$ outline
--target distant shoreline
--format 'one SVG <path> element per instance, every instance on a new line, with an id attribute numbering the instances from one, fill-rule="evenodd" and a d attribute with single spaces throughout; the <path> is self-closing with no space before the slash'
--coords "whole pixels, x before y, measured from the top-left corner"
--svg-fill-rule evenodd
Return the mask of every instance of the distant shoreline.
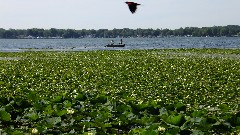
<path id="1" fill-rule="evenodd" d="M 238 25 L 229 25 L 225 26 L 221 26 L 205 27 L 200 28 L 196 27 L 189 27 L 181 28 L 173 30 L 165 28 L 166 29 L 150 29 L 152 28 L 146 29 L 140 29 L 142 28 L 134 29 L 125 28 L 121 29 L 114 29 L 110 30 L 106 29 L 101 29 L 97 30 L 91 29 L 87 30 L 87 29 L 78 30 L 72 29 L 58 29 L 54 28 L 48 29 L 35 28 L 29 29 L 8 29 L 8 30 L 0 28 L 0 40 L 1 38 L 8 39 L 26 39 L 24 38 L 31 39 L 48 39 L 75 38 L 123 38 L 146 37 L 150 38 L 157 37 L 224 37 L 222 36 L 231 37 L 240 37 L 240 26 Z"/>

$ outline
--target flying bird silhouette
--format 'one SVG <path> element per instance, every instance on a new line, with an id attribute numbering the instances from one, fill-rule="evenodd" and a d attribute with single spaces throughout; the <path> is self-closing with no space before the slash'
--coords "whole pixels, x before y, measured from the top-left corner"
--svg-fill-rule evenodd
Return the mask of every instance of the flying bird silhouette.
<path id="1" fill-rule="evenodd" d="M 138 5 L 142 5 L 134 2 L 125 2 L 128 6 L 130 10 L 132 13 L 132 14 L 135 13 Z"/>

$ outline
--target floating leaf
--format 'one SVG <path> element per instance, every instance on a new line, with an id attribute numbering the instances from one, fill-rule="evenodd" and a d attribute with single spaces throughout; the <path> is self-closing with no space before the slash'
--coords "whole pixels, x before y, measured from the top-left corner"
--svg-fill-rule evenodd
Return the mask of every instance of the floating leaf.
<path id="1" fill-rule="evenodd" d="M 175 107 L 178 112 L 183 111 L 185 112 L 187 107 L 185 107 L 187 106 L 182 103 L 177 103 L 175 106 Z"/>
<path id="2" fill-rule="evenodd" d="M 178 134 L 180 130 L 179 128 L 170 128 L 163 134 L 168 135 L 178 135 Z"/>
<path id="3" fill-rule="evenodd" d="M 77 93 L 76 100 L 82 101 L 85 101 L 87 98 L 85 94 L 79 93 L 78 95 Z"/>
<path id="4" fill-rule="evenodd" d="M 235 127 L 238 126 L 240 126 L 240 112 L 237 113 L 230 118 L 229 120 L 231 125 Z"/>
<path id="5" fill-rule="evenodd" d="M 200 131 L 202 130 L 197 130 L 193 129 L 192 131 L 192 135 L 204 135 L 204 132 Z"/>
<path id="6" fill-rule="evenodd" d="M 221 110 L 227 111 L 231 109 L 228 105 L 224 104 L 220 104 L 219 107 Z"/>
<path id="7" fill-rule="evenodd" d="M 38 114 L 37 114 L 33 112 L 30 113 L 26 115 L 31 121 L 34 121 L 38 119 L 39 118 Z"/>
<path id="8" fill-rule="evenodd" d="M 44 109 L 44 113 L 47 114 L 51 115 L 54 111 L 51 105 L 50 105 L 46 106 L 46 108 Z"/>
<path id="9" fill-rule="evenodd" d="M 64 107 L 67 108 L 71 107 L 72 105 L 72 103 L 70 101 L 66 100 L 63 102 Z"/>
<path id="10" fill-rule="evenodd" d="M 201 111 L 195 111 L 192 113 L 192 117 L 200 117 L 204 115 L 205 114 Z"/>
<path id="11" fill-rule="evenodd" d="M 62 116 L 66 114 L 67 114 L 67 110 L 57 110 L 59 111 L 55 112 L 57 116 L 61 117 Z"/>
<path id="12" fill-rule="evenodd" d="M 181 126 L 184 122 L 184 118 L 182 114 L 180 114 L 176 116 L 174 115 L 167 116 L 169 117 L 166 119 L 166 121 L 167 123 L 172 124 L 177 126 Z"/>
<path id="13" fill-rule="evenodd" d="M 7 112 L 4 110 L 0 110 L 0 119 L 3 121 L 10 121 L 11 119 L 11 115 Z"/>
<path id="14" fill-rule="evenodd" d="M 97 100 L 98 102 L 103 104 L 107 102 L 107 96 L 103 95 L 99 95 L 97 98 Z"/>
<path id="15" fill-rule="evenodd" d="M 55 96 L 52 100 L 53 103 L 59 103 L 63 102 L 63 97 L 61 96 Z"/>
<path id="16" fill-rule="evenodd" d="M 157 135 L 159 134 L 155 131 L 157 130 L 146 130 L 142 132 L 141 131 L 141 135 Z"/>
<path id="17" fill-rule="evenodd" d="M 53 126 L 61 122 L 61 117 L 53 117 L 51 118 L 47 118 L 46 120 L 47 124 L 50 124 L 48 125 Z"/>

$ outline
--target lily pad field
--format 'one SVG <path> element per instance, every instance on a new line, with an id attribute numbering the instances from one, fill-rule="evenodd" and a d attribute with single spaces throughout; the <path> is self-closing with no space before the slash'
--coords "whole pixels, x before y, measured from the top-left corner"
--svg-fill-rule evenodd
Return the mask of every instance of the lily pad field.
<path id="1" fill-rule="evenodd" d="M 8 52 L 0 52 L 0 134 L 9 134 L 13 135 L 30 134 L 100 134 L 125 134 L 156 135 L 160 134 L 171 135 L 185 135 L 240 134 L 240 49 L 155 49 L 151 50 L 106 50 L 74 52 L 46 51 Z"/>

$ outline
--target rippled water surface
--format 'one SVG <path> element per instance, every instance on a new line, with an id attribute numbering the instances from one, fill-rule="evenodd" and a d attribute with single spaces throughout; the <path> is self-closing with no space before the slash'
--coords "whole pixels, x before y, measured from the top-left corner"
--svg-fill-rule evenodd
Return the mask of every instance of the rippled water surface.
<path id="1" fill-rule="evenodd" d="M 112 41 L 113 39 L 116 43 L 120 42 L 120 38 L 113 38 L 115 39 L 107 38 L 94 38 L 72 39 L 0 39 L 0 51 L 3 52 L 25 51 L 30 50 L 48 50 L 56 51 L 54 50 L 67 51 L 73 51 L 96 50 L 118 50 L 145 49 L 180 48 L 240 48 L 240 37 L 171 37 L 165 38 L 123 38 L 123 42 L 127 45 L 123 48 L 115 48 L 103 47 Z"/>

